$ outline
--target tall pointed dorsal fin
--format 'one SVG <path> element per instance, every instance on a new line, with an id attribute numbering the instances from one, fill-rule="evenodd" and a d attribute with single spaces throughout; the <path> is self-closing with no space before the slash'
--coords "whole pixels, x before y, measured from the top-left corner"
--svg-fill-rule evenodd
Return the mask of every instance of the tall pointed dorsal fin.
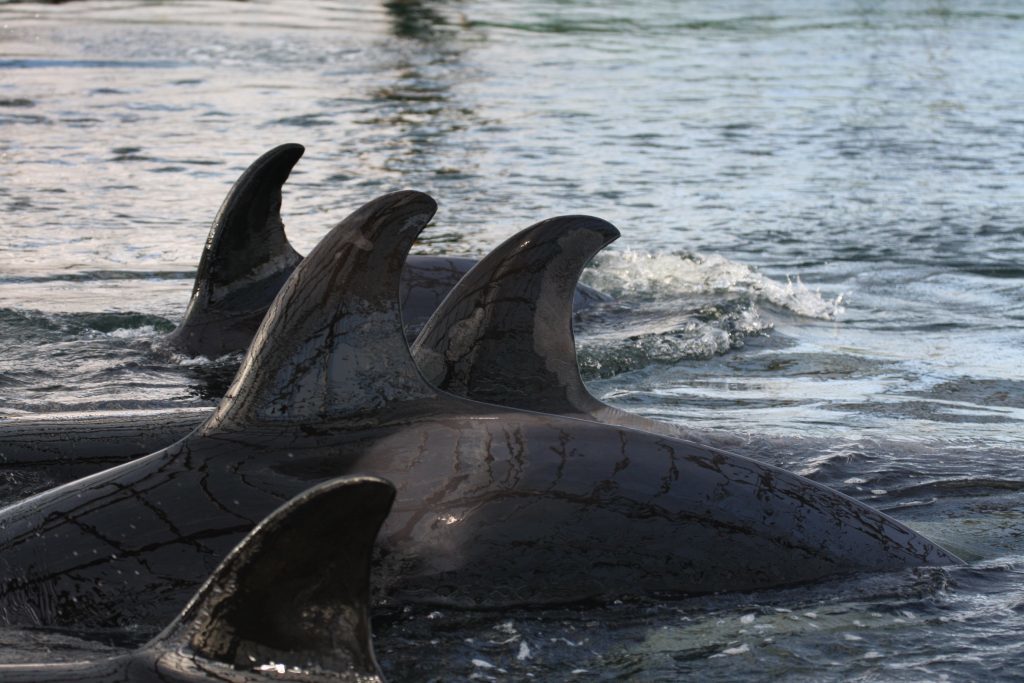
<path id="1" fill-rule="evenodd" d="M 394 499 L 395 489 L 388 481 L 371 477 L 349 477 L 325 482 L 302 493 L 268 516 L 234 549 L 209 578 L 175 622 L 145 648 L 159 659 L 162 653 L 173 653 L 250 670 L 267 666 L 345 674 L 361 681 L 380 674 L 373 653 L 369 614 L 369 574 L 374 541 Z"/>
<path id="2" fill-rule="evenodd" d="M 399 299 L 399 282 L 404 261 L 413 242 L 434 214 L 437 205 L 429 195 L 413 191 L 399 191 L 368 202 L 336 226 L 297 267 L 268 310 L 233 383 L 205 430 L 231 429 L 261 422 L 309 423 L 347 417 L 377 410 L 390 402 L 435 396 L 435 392 L 423 379 L 411 357 L 403 332 Z"/>
<path id="3" fill-rule="evenodd" d="M 532 410 L 561 413 L 578 412 L 594 400 L 586 390 L 579 375 L 572 325 L 572 307 L 577 281 L 588 260 L 619 236 L 618 230 L 608 222 L 588 216 L 564 216 L 537 223 L 504 242 L 467 273 L 436 310 L 411 348 L 424 377 L 438 388 L 476 400 Z"/>
<path id="4" fill-rule="evenodd" d="M 213 222 L 199 265 L 191 299 L 182 322 L 167 338 L 170 344 L 187 353 L 214 356 L 245 348 L 277 291 L 301 259 L 287 240 L 281 215 L 282 187 L 305 149 L 299 144 L 285 144 L 272 149 L 253 162 L 233 185 Z"/>

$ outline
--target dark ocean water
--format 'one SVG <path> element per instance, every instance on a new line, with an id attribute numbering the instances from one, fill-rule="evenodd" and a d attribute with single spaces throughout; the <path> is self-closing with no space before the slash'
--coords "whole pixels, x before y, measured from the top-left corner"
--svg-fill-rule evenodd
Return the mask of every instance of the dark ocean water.
<path id="1" fill-rule="evenodd" d="M 290 239 L 303 254 L 348 211 L 386 190 L 413 188 L 431 193 L 442 207 L 417 251 L 477 255 L 537 219 L 586 212 L 615 222 L 624 237 L 588 269 L 585 280 L 616 298 L 577 321 L 581 364 L 592 390 L 619 407 L 689 427 L 703 439 L 804 474 L 881 508 L 962 555 L 969 566 L 855 577 L 786 590 L 555 610 L 465 613 L 381 605 L 374 619 L 379 659 L 393 680 L 1019 680 L 1024 670 L 1024 267 L 1024 10 L 1010 2 L 474 2 L 110 2 L 0 3 L 0 417 L 67 410 L 212 405 L 238 359 L 185 359 L 158 344 L 183 313 L 209 222 L 237 173 L 268 147 L 294 140 L 308 149 L 286 186 L 283 209 Z M 109 645 L 83 644 L 69 636 L 2 630 L 3 658 L 69 658 L 145 639 L 146 633 L 102 634 Z"/>

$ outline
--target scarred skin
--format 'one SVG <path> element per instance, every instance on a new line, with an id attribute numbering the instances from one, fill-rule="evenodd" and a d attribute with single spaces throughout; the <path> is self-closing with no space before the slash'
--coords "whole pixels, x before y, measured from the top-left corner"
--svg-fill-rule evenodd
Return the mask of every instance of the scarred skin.
<path id="1" fill-rule="evenodd" d="M 491 404 L 561 415 L 650 432 L 689 441 L 693 434 L 683 426 L 648 419 L 607 405 L 590 393 L 580 375 L 573 329 L 573 284 L 596 253 L 619 236 L 608 231 L 608 242 L 583 238 L 587 217 L 566 218 L 562 221 L 542 221 L 510 238 L 489 253 L 462 278 L 428 320 L 410 348 L 417 365 L 429 383 L 449 393 Z"/>
<path id="2" fill-rule="evenodd" d="M 215 218 L 202 255 L 190 303 L 181 324 L 162 341 L 180 353 L 213 358 L 245 350 L 282 284 L 302 258 L 288 243 L 281 214 L 282 187 L 303 152 L 302 145 L 288 144 L 274 148 L 255 161 L 232 187 Z M 62 413 L 0 420 L 0 471 L 45 473 L 44 486 L 54 486 L 154 452 L 187 436 L 207 418 L 213 410 L 189 408 L 111 412 Z M 478 261 L 467 257 L 410 255 L 401 272 L 400 291 L 404 332 L 410 342 L 453 286 Z M 604 294 L 580 284 L 574 291 L 574 306 L 579 310 L 608 299 Z M 0 502 L 7 493 L 0 489 Z"/>
<path id="3" fill-rule="evenodd" d="M 381 590 L 399 599 L 480 607 L 552 603 L 654 593 L 688 594 L 792 584 L 845 572 L 959 563 L 959 559 L 887 516 L 837 492 L 774 467 L 664 436 L 598 423 L 483 404 L 442 392 L 423 380 L 406 346 L 398 301 L 399 278 L 407 250 L 435 211 L 434 201 L 419 192 L 397 192 L 370 202 L 337 226 L 296 269 L 269 310 L 225 399 L 204 426 L 170 448 L 34 497 L 0 512 L 0 607 L 9 621 L 91 626 L 168 620 L 234 543 L 283 500 L 317 482 L 344 474 L 369 474 L 393 481 L 398 492 L 393 512 L 381 533 Z M 563 238 L 585 240 L 598 248 L 618 233 L 603 220 L 568 217 Z"/>
<path id="4" fill-rule="evenodd" d="M 374 538 L 389 509 L 395 491 L 387 481 L 366 477 L 354 477 L 329 481 L 304 492 L 274 511 L 243 539 L 206 581 L 178 617 L 161 634 L 131 654 L 91 661 L 0 665 L 0 679 L 8 683 L 206 682 L 239 683 L 291 680 L 312 682 L 379 683 L 382 679 L 372 649 L 369 613 L 369 574 Z"/>

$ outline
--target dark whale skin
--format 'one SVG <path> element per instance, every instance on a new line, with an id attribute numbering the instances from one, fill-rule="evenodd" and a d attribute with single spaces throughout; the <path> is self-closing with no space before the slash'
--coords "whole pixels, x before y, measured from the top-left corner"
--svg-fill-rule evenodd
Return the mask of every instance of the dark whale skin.
<path id="1" fill-rule="evenodd" d="M 689 594 L 793 584 L 842 573 L 960 563 L 956 557 L 891 518 L 840 493 L 780 469 L 664 436 L 571 418 L 488 405 L 447 394 L 424 381 L 411 357 L 402 328 L 397 288 L 405 254 L 437 206 L 427 195 L 406 191 L 386 195 L 363 206 L 335 228 L 296 269 L 271 306 L 229 392 L 211 419 L 182 441 L 162 451 L 25 500 L 0 512 L 0 611 L 10 623 L 92 626 L 163 622 L 173 618 L 200 582 L 240 538 L 282 501 L 319 482 L 346 474 L 369 474 L 393 481 L 397 491 L 394 509 L 381 533 L 380 589 L 398 599 L 478 607 L 543 604 L 646 594 Z M 584 220 L 580 237 L 604 244 L 616 233 L 608 223 Z"/>
<path id="2" fill-rule="evenodd" d="M 175 682 L 255 683 L 286 680 L 379 683 L 382 678 L 373 652 L 369 612 L 370 593 L 369 578 L 374 539 L 395 495 L 389 482 L 369 477 L 350 477 L 326 482 L 307 490 L 278 508 L 252 530 L 214 571 L 177 618 L 157 637 L 130 654 L 90 661 L 0 665 L 0 679 L 8 683 Z"/>

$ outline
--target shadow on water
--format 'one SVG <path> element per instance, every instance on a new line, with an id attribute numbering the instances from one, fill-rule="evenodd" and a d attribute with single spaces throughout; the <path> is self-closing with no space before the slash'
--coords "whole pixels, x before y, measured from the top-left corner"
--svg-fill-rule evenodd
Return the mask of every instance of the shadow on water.
<path id="1" fill-rule="evenodd" d="M 444 32 L 437 30 L 447 24 L 446 18 L 433 7 L 433 3 L 416 0 L 392 0 L 384 3 L 385 7 L 392 19 L 392 31 L 396 37 L 428 41 L 438 40 Z"/>
<path id="2" fill-rule="evenodd" d="M 433 180 L 439 185 L 462 182 L 474 176 L 469 158 L 463 155 L 461 165 L 437 167 L 437 159 L 452 157 L 452 150 L 459 149 L 459 143 L 452 138 L 468 127 L 477 116 L 472 106 L 460 100 L 456 91 L 467 68 L 462 62 L 463 51 L 454 28 L 438 3 L 424 2 L 420 0 L 392 0 L 383 4 L 391 19 L 391 31 L 396 38 L 417 43 L 412 49 L 398 49 L 392 70 L 395 80 L 374 90 L 370 95 L 376 106 L 374 116 L 362 123 L 378 128 L 383 124 L 394 130 L 387 155 L 381 160 L 382 170 L 400 183 L 407 175 L 434 167 Z M 436 252 L 447 251 L 463 240 L 463 234 L 440 229 L 421 237 L 421 250 Z M 450 192 L 439 188 L 437 194 L 443 196 Z"/>

